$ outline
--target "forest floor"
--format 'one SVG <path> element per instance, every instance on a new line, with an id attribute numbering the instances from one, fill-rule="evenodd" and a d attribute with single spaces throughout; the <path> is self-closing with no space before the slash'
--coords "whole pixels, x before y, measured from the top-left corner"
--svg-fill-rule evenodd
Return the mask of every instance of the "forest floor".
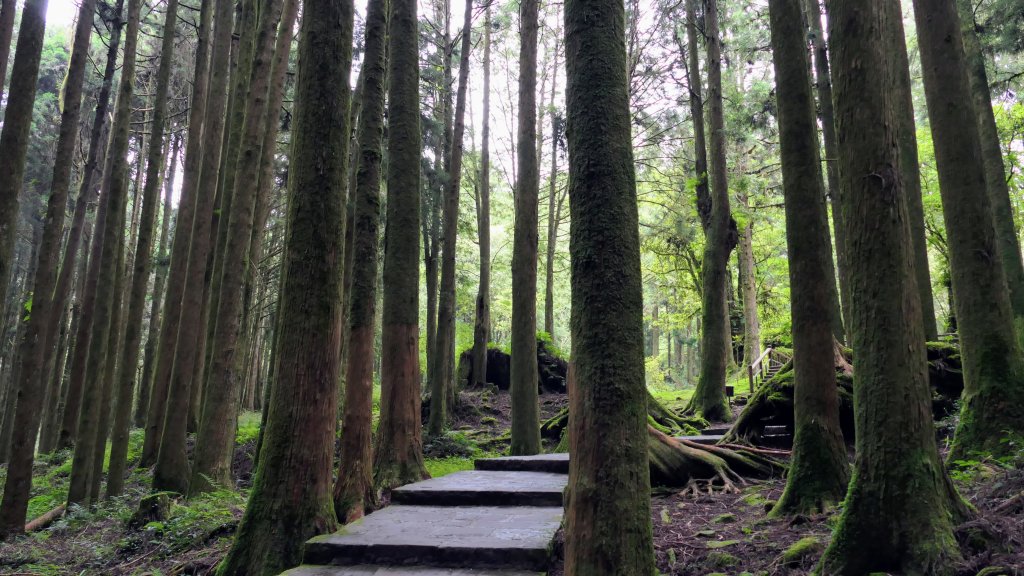
<path id="1" fill-rule="evenodd" d="M 124 496 L 103 502 L 93 510 L 75 509 L 45 529 L 0 545 L 0 575 L 67 575 L 156 576 L 209 574 L 226 552 L 243 511 L 252 475 L 252 458 L 260 415 L 247 412 L 240 420 L 234 466 L 236 486 L 189 500 L 175 500 L 166 519 L 130 529 L 127 522 L 150 484 L 150 470 L 133 470 Z M 827 543 L 840 511 L 782 519 L 766 519 L 766 511 L 781 493 L 784 483 L 781 478 L 748 485 L 739 493 L 706 492 L 698 496 L 656 491 L 652 501 L 652 517 L 658 568 L 662 574 L 694 576 L 809 574 Z M 985 567 L 998 566 L 1004 569 L 986 574 L 1024 576 L 1024 452 L 1017 462 L 962 462 L 952 473 L 963 495 L 980 512 L 977 519 L 960 527 L 957 534 L 966 558 L 957 571 L 958 576 L 974 576 Z M 499 455 L 507 448 L 511 401 L 507 392 L 489 390 L 464 392 L 450 433 L 425 445 L 427 468 L 434 477 L 472 468 L 473 458 Z M 29 517 L 36 517 L 64 501 L 70 472 L 70 452 L 60 452 L 37 462 Z M 565 395 L 541 395 L 541 418 L 551 417 L 567 404 Z M 655 395 L 673 408 L 685 402 L 690 391 L 664 391 Z M 129 456 L 137 459 L 141 444 L 141 431 L 134 431 Z M 549 575 L 562 576 L 561 560 L 556 557 Z M 0 466 L 0 481 L 7 472 Z"/>

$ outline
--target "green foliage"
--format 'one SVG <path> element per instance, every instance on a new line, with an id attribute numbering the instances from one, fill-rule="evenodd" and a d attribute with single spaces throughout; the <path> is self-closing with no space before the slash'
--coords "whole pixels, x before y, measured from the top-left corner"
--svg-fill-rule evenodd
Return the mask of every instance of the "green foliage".
<path id="1" fill-rule="evenodd" d="M 239 414 L 235 442 L 237 446 L 251 441 L 255 441 L 258 436 L 261 422 L 261 413 L 254 411 L 249 411 Z"/>

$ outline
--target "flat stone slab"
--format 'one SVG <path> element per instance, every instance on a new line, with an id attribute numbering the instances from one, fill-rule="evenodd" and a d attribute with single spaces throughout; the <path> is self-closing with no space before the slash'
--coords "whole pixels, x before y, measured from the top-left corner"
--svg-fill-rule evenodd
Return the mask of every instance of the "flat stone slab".
<path id="1" fill-rule="evenodd" d="M 563 506 L 562 494 L 568 479 L 567 475 L 546 472 L 473 470 L 460 472 L 403 486 L 392 491 L 392 502 L 400 504 L 446 506 Z"/>
<path id="2" fill-rule="evenodd" d="M 529 471 L 568 474 L 569 468 L 569 453 L 555 453 L 553 454 L 543 454 L 531 456 L 515 456 L 495 458 L 479 459 L 475 460 L 475 468 L 479 470 L 502 471 Z"/>
<path id="3" fill-rule="evenodd" d="M 504 568 L 526 570 L 545 570 L 549 561 L 549 547 L 562 521 L 563 507 L 469 507 L 392 505 L 369 515 L 332 534 L 315 537 L 306 543 L 303 561 L 308 564 L 356 566 L 363 564 L 457 568 Z"/>
<path id="4" fill-rule="evenodd" d="M 367 565 L 355 566 L 323 566 L 303 565 L 282 573 L 280 576 L 537 576 L 537 571 L 490 569 L 456 569 L 421 567 L 382 566 Z"/>
<path id="5" fill-rule="evenodd" d="M 715 426 L 711 426 L 702 430 L 701 431 L 701 435 L 711 436 L 712 435 L 723 435 L 729 431 L 730 426 L 726 425 L 717 425 Z"/>
<path id="6" fill-rule="evenodd" d="M 689 436 L 684 436 L 676 437 L 676 439 L 685 440 L 704 445 L 712 445 L 717 443 L 723 439 L 725 435 L 703 435 Z"/>

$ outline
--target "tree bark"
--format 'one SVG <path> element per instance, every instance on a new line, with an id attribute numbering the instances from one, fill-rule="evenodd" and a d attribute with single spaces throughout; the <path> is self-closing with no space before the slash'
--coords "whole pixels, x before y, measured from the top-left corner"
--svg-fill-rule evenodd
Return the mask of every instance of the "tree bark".
<path id="1" fill-rule="evenodd" d="M 736 239 L 731 224 L 727 176 L 724 118 L 721 78 L 721 33 L 719 29 L 717 0 L 707 0 L 705 10 L 705 32 L 707 39 L 709 124 L 711 150 L 714 161 L 710 175 L 712 188 L 710 195 L 712 199 L 702 270 L 703 281 L 702 296 L 703 354 L 700 376 L 689 409 L 708 420 L 730 420 L 732 416 L 725 392 L 725 384 L 731 349 L 729 345 L 730 329 L 728 318 L 728 259 Z"/>
<path id="2" fill-rule="evenodd" d="M 545 302 L 544 307 L 545 313 L 544 330 L 555 341 L 554 311 L 554 262 L 556 251 L 560 202 L 556 203 L 556 188 L 558 169 L 558 144 L 562 129 L 555 107 L 555 100 L 557 84 L 558 60 L 557 42 L 556 42 L 549 110 L 551 125 L 551 138 L 552 142 L 551 159 L 551 171 L 549 179 L 548 198 L 548 215 L 546 245 L 545 282 Z"/>
<path id="3" fill-rule="evenodd" d="M 991 194 L 983 193 L 987 183 L 975 106 L 972 96 L 959 18 L 953 0 L 915 0 L 915 9 L 924 79 L 949 248 L 950 269 L 963 357 L 964 385 L 963 408 L 949 458 L 965 458 L 976 452 L 1011 453 L 1013 449 L 1002 437 L 1024 434 L 1024 387 L 1021 383 L 1024 366 L 1020 348 L 1014 333 L 1014 319 L 992 207 Z"/>
<path id="4" fill-rule="evenodd" d="M 107 213 L 102 226 L 97 218 L 90 264 L 90 281 L 96 294 L 89 338 L 83 395 L 68 494 L 68 504 L 90 504 L 96 455 L 102 459 L 106 436 L 104 424 L 104 390 L 109 384 L 107 377 L 112 371 L 107 365 L 115 362 L 116 351 L 109 348 L 111 331 L 119 330 L 119 326 L 113 323 L 116 285 L 121 269 L 119 256 L 123 238 L 127 188 L 129 131 L 131 122 L 131 102 L 134 89 L 141 0 L 128 0 L 122 67 L 104 170 L 102 188 Z"/>
<path id="5" fill-rule="evenodd" d="M 523 0 L 520 9 L 520 39 L 517 150 L 518 175 L 515 194 L 515 213 L 512 267 L 511 391 L 512 399 L 512 415 L 510 453 L 514 455 L 531 455 L 540 452 L 538 389 L 538 371 L 536 355 L 536 297 L 538 230 L 537 232 L 539 175 L 537 153 L 535 144 L 537 131 L 536 105 L 538 6 L 538 0 Z"/>
<path id="6" fill-rule="evenodd" d="M 47 333 L 51 328 L 55 333 L 64 311 L 63 303 L 54 307 L 52 287 L 56 281 L 71 174 L 72 157 L 76 146 L 82 102 L 82 88 L 96 0 L 85 0 L 80 7 L 73 45 L 64 86 L 64 105 L 54 159 L 54 165 L 46 214 L 37 256 L 36 275 L 31 279 L 33 296 L 32 311 L 26 324 L 23 340 L 14 344 L 18 347 L 19 379 L 11 383 L 18 397 L 8 463 L 8 471 L 0 511 L 0 536 L 21 532 L 24 527 L 32 480 L 32 470 L 44 400 L 49 383 L 48 373 L 44 369 L 48 355 L 56 354 L 47 344 L 55 341 L 57 335 Z"/>
<path id="7" fill-rule="evenodd" d="M 12 80 L 6 95 L 6 105 L 3 126 L 0 135 L 0 158 L 4 159 L 0 171 L 0 302 L 5 302 L 18 225 L 19 205 L 19 193 L 22 187 L 32 118 L 32 112 L 36 96 L 36 87 L 44 39 L 47 0 L 26 0 L 21 13 L 21 19 L 11 76 Z"/>
<path id="8" fill-rule="evenodd" d="M 174 43 L 177 21 L 178 0 L 168 0 L 165 9 L 165 20 L 162 32 L 161 56 L 156 78 L 156 89 L 151 101 L 152 117 L 146 163 L 146 175 L 141 201 L 141 213 L 133 265 L 132 281 L 127 304 L 127 317 L 123 348 L 111 352 L 122 355 L 118 375 L 107 491 L 107 498 L 120 495 L 124 487 L 124 475 L 127 464 L 128 436 L 131 423 L 132 406 L 142 334 L 142 324 L 152 263 L 153 239 L 157 209 L 160 202 L 160 193 L 163 149 L 171 69 L 174 58 Z M 142 149 L 136 153 L 142 157 Z"/>
<path id="9" fill-rule="evenodd" d="M 639 225 L 630 124 L 629 91 L 625 45 L 625 6 L 620 0 L 566 0 L 565 9 L 569 183 L 571 222 L 570 235 L 572 311 L 572 365 L 569 377 L 570 472 L 566 496 L 566 531 L 565 572 L 567 576 L 648 575 L 655 573 L 650 514 L 650 484 L 647 450 L 647 395 L 644 376 L 643 300 L 639 238 Z"/>
<path id="10" fill-rule="evenodd" d="M 351 310 L 349 320 L 350 329 L 339 473 L 333 496 L 339 520 L 346 523 L 356 520 L 376 507 L 377 501 L 373 487 L 372 416 L 373 374 L 377 291 L 381 172 L 387 56 L 388 0 L 373 0 L 367 5 L 365 45 L 360 113 L 357 140 L 358 152 L 354 194 L 353 266 L 350 290 Z"/>
<path id="11" fill-rule="evenodd" d="M 418 269 L 420 204 L 420 169 L 409 169 L 420 164 L 421 138 L 419 120 L 419 93 L 417 6 L 415 0 L 391 0 L 388 45 L 388 161 L 386 175 L 386 238 L 382 282 L 383 288 L 381 394 L 381 411 L 374 451 L 374 481 L 376 489 L 388 489 L 428 477 L 423 461 L 419 387 L 420 381 L 418 347 L 419 277 L 408 272 Z"/>
<path id="12" fill-rule="evenodd" d="M 846 450 L 840 425 L 833 346 L 832 313 L 835 304 L 829 292 L 834 280 L 830 243 L 822 240 L 828 238 L 828 217 L 822 181 L 814 97 L 811 87 L 808 56 L 803 37 L 804 19 L 799 0 L 771 0 L 769 6 L 779 124 L 791 296 L 795 375 L 794 398 L 795 423 L 793 452 L 785 490 L 772 511 L 772 515 L 814 513 L 840 501 L 845 494 L 849 478 Z"/>
<path id="13" fill-rule="evenodd" d="M 991 205 L 999 254 L 1008 286 L 1011 305 L 1015 318 L 1024 317 L 1024 266 L 1007 183 L 1002 150 L 993 112 L 989 85 L 983 53 L 976 30 L 972 4 L 964 0 L 957 0 L 965 52 L 967 70 L 976 119 L 979 131 L 980 144 L 988 194 Z"/>
<path id="14" fill-rule="evenodd" d="M 473 366 L 479 366 L 480 370 L 474 370 L 474 385 L 486 384 L 487 347 L 490 337 L 490 167 L 490 92 L 491 70 L 491 8 L 489 3 L 485 8 L 483 59 L 483 101 L 482 140 L 480 156 L 480 174 L 478 215 L 479 266 L 479 281 L 475 311 L 473 351 Z"/>
<path id="15" fill-rule="evenodd" d="M 221 575 L 274 574 L 300 563 L 303 544 L 310 537 L 337 527 L 331 492 L 331 481 L 337 411 L 337 382 L 341 375 L 340 343 L 346 314 L 342 308 L 344 244 L 346 172 L 349 141 L 349 78 L 352 56 L 353 5 L 350 1 L 304 0 L 300 41 L 289 189 L 289 226 L 284 264 L 277 377 L 273 390 L 262 452 L 251 495 L 233 547 L 217 571 Z"/>
<path id="16" fill-rule="evenodd" d="M 687 72 L 689 91 L 689 101 L 694 139 L 696 184 L 695 189 L 697 210 L 705 235 L 710 225 L 712 202 L 708 186 L 708 163 L 705 133 L 704 103 L 700 72 L 697 24 L 699 16 L 697 0 L 686 0 Z"/>
<path id="17" fill-rule="evenodd" d="M 204 361 L 197 342 L 205 328 L 200 322 L 204 293 L 203 286 L 212 242 L 211 227 L 215 195 L 221 161 L 222 147 L 217 145 L 223 139 L 231 30 L 231 0 L 216 0 L 211 48 L 209 88 L 201 137 L 208 145 L 194 149 L 197 154 L 201 152 L 201 178 L 189 178 L 187 149 L 185 185 L 192 185 L 196 196 L 195 210 L 185 268 L 180 305 L 174 312 L 179 315 L 179 325 L 175 326 L 177 342 L 174 352 L 166 396 L 166 402 L 153 477 L 153 489 L 188 493 L 190 469 L 186 451 L 186 440 L 192 387 L 197 363 Z M 169 299 L 165 305 L 165 325 L 169 307 Z M 191 133 L 188 146 L 192 147 Z"/>
<path id="18" fill-rule="evenodd" d="M 960 554 L 951 530 L 959 508 L 938 454 L 932 421 L 920 300 L 913 269 L 914 253 L 908 221 L 906 191 L 902 185 L 899 144 L 898 96 L 894 90 L 896 71 L 891 49 L 901 15 L 898 4 L 876 0 L 829 0 L 829 29 L 839 156 L 851 299 L 851 334 L 855 357 L 854 388 L 857 437 L 855 466 L 840 522 L 820 566 L 822 574 L 861 574 L 873 572 L 946 573 Z"/>

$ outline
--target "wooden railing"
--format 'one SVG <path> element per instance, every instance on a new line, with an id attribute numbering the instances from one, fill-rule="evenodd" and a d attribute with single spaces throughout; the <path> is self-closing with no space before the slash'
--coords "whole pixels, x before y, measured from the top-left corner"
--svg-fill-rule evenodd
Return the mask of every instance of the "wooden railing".
<path id="1" fill-rule="evenodd" d="M 772 347 L 767 347 L 756 360 L 747 367 L 750 392 L 753 393 L 757 385 L 764 381 L 766 378 L 775 373 L 785 365 L 790 359 L 789 355 L 784 353 L 779 350 Z"/>

